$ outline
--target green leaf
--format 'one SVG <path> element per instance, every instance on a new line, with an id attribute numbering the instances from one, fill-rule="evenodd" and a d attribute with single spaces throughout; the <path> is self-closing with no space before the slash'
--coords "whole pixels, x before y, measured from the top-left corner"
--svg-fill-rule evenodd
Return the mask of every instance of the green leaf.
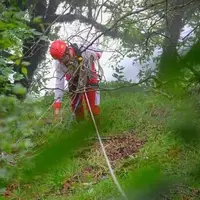
<path id="1" fill-rule="evenodd" d="M 115 69 L 118 74 L 120 71 L 118 67 L 115 68 Z"/>
<path id="2" fill-rule="evenodd" d="M 41 36 L 40 39 L 46 41 L 48 41 L 48 37 L 46 36 Z"/>
<path id="3" fill-rule="evenodd" d="M 16 84 L 13 88 L 13 93 L 22 95 L 26 93 L 26 88 L 21 85 L 19 82 L 18 84 Z"/>
<path id="4" fill-rule="evenodd" d="M 13 76 L 14 80 L 19 80 L 23 79 L 23 75 L 19 73 L 15 73 Z"/>
<path id="5" fill-rule="evenodd" d="M 0 66 L 6 66 L 6 63 L 5 59 L 1 58 L 0 59 Z"/>
<path id="6" fill-rule="evenodd" d="M 1 71 L 4 76 L 7 77 L 12 73 L 13 73 L 13 72 L 12 68 L 7 67 L 1 70 Z"/>
<path id="7" fill-rule="evenodd" d="M 120 79 L 124 78 L 124 75 L 119 75 L 118 78 L 120 78 Z"/>
<path id="8" fill-rule="evenodd" d="M 24 17 L 25 13 L 26 12 L 21 11 L 16 13 L 15 14 L 15 18 L 20 20 Z"/>
<path id="9" fill-rule="evenodd" d="M 113 72 L 113 77 L 118 78 L 118 74 L 114 73 Z"/>
<path id="10" fill-rule="evenodd" d="M 21 61 L 21 59 L 17 59 L 15 62 L 16 65 L 20 65 Z"/>
<path id="11" fill-rule="evenodd" d="M 5 23 L 1 21 L 0 22 L 0 30 L 5 30 L 6 29 L 5 26 L 6 28 L 6 23 Z"/>
<path id="12" fill-rule="evenodd" d="M 22 67 L 21 70 L 24 75 L 27 76 L 27 71 L 26 67 Z"/>
<path id="13" fill-rule="evenodd" d="M 42 21 L 42 16 L 38 16 L 36 17 L 31 21 L 34 23 L 41 23 Z"/>
<path id="14" fill-rule="evenodd" d="M 0 49 L 6 49 L 12 46 L 13 44 L 10 39 L 6 38 L 2 39 L 4 40 L 0 40 Z"/>
<path id="15" fill-rule="evenodd" d="M 45 28 L 43 24 L 41 22 L 40 26 L 43 32 L 45 32 Z"/>
<path id="16" fill-rule="evenodd" d="M 33 34 L 37 36 L 43 35 L 42 34 L 42 33 L 35 30 L 32 30 Z"/>
<path id="17" fill-rule="evenodd" d="M 24 66 L 28 66 L 32 63 L 26 61 L 22 61 L 24 62 L 20 63 Z"/>
<path id="18" fill-rule="evenodd" d="M 9 58 L 9 60 L 15 60 L 16 59 L 16 55 L 11 55 Z"/>

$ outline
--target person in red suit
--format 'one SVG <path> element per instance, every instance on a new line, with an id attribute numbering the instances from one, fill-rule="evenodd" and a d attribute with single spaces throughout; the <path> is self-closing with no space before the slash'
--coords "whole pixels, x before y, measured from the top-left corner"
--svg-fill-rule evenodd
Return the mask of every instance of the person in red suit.
<path id="1" fill-rule="evenodd" d="M 82 58 L 83 63 L 90 63 L 90 73 L 89 77 L 87 81 L 87 88 L 90 87 L 86 92 L 92 112 L 95 118 L 100 115 L 100 92 L 93 88 L 98 88 L 99 78 L 96 69 L 95 61 L 98 61 L 102 55 L 102 51 L 97 48 L 91 47 L 87 48 L 85 51 L 81 52 L 84 47 L 83 46 L 79 47 L 77 44 L 73 44 L 69 45 L 63 40 L 56 40 L 51 43 L 50 48 L 50 54 L 53 58 L 53 66 L 55 69 L 56 79 L 55 83 L 54 102 L 53 106 L 54 108 L 54 115 L 56 119 L 58 118 L 60 111 L 63 99 L 64 88 L 65 78 L 69 82 L 73 75 L 68 72 L 69 65 L 71 60 L 78 59 Z M 85 116 L 83 102 L 85 98 L 84 94 L 78 93 L 73 94 L 75 95 L 71 95 L 71 108 L 74 113 L 77 120 L 82 120 Z M 73 86 L 68 90 L 71 91 L 74 89 Z M 86 102 L 87 109 L 89 109 L 87 104 Z M 73 81 L 77 81 L 75 78 Z"/>

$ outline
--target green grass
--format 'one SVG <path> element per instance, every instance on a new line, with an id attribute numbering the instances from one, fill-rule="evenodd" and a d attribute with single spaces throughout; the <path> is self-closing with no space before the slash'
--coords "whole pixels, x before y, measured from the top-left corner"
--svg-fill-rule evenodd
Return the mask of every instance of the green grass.
<path id="1" fill-rule="evenodd" d="M 140 92 L 134 93 L 129 91 L 120 94 L 104 93 L 101 102 L 102 115 L 99 129 L 102 136 L 113 135 L 119 135 L 125 132 L 130 132 L 134 134 L 139 138 L 146 139 L 146 142 L 136 155 L 118 163 L 116 167 L 116 174 L 123 188 L 130 189 L 130 194 L 138 200 L 141 194 L 149 196 L 150 191 L 158 192 L 156 189 L 163 187 L 170 181 L 180 184 L 179 182 L 183 183 L 191 187 L 199 187 L 198 167 L 200 150 L 198 143 L 194 145 L 183 141 L 182 137 L 176 133 L 178 123 L 174 123 L 178 115 L 182 111 L 184 103 L 183 100 L 170 100 L 163 96 L 157 94 Z M 98 166 L 101 171 L 108 172 L 106 164 L 102 155 L 94 154 L 90 152 L 91 148 L 89 145 L 85 145 L 86 151 L 68 155 L 67 148 L 63 158 L 59 160 L 57 165 L 41 176 L 24 185 L 19 185 L 14 192 L 11 199 L 30 199 L 61 200 L 67 199 L 70 200 L 95 200 L 112 199 L 119 195 L 115 185 L 109 175 L 95 184 L 91 184 L 86 185 L 81 181 L 73 186 L 73 190 L 67 194 L 60 194 L 60 191 L 66 181 L 75 175 L 81 172 L 85 167 L 91 166 Z M 43 140 L 54 139 L 58 133 L 69 134 L 66 130 L 69 114 L 69 110 L 65 113 L 63 123 L 59 126 L 53 129 L 54 125 L 45 125 L 41 131 L 42 135 L 37 133 L 36 141 Z M 180 199 L 186 195 L 184 193 L 180 196 L 181 191 L 173 193 L 170 199 Z M 78 125 L 73 124 L 71 128 L 76 130 L 81 134 L 85 134 Z M 93 130 L 90 135 L 95 137 L 95 131 Z M 89 177 L 86 182 L 91 183 Z M 53 115 L 50 112 L 49 117 Z"/>

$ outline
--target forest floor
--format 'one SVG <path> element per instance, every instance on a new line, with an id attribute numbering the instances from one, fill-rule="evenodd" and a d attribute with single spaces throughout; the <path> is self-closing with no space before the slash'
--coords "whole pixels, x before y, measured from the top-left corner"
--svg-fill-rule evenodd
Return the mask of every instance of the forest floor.
<path id="1" fill-rule="evenodd" d="M 104 92 L 101 101 L 102 114 L 99 128 L 106 151 L 118 180 L 122 187 L 126 192 L 130 199 L 142 199 L 191 200 L 200 199 L 200 176 L 199 171 L 200 152 L 199 143 L 196 139 L 188 142 L 179 133 L 181 124 L 186 122 L 181 118 L 183 110 L 187 107 L 187 103 L 181 100 L 168 99 L 167 97 L 150 92 L 132 92 L 110 93 Z M 87 143 L 82 146 L 73 149 L 73 153 L 68 149 L 72 140 L 60 146 L 60 150 L 63 156 L 60 160 L 54 154 L 50 155 L 49 160 L 52 157 L 57 164 L 41 175 L 36 176 L 34 179 L 25 183 L 20 183 L 19 177 L 14 180 L 7 186 L 6 195 L 7 199 L 19 199 L 62 200 L 66 199 L 71 200 L 93 200 L 116 199 L 122 199 L 111 177 L 103 155 L 94 129 L 87 139 Z M 49 123 L 52 113 L 45 116 L 47 120 L 43 119 L 43 131 L 46 135 L 38 134 L 36 141 L 42 141 L 41 145 L 52 139 L 61 132 L 67 135 L 76 130 L 77 132 L 77 138 L 82 137 L 85 133 L 83 128 L 84 122 L 80 125 L 73 123 L 68 131 L 69 110 L 65 112 L 62 123 L 55 128 L 55 124 Z M 185 135 L 192 134 L 190 127 Z"/>

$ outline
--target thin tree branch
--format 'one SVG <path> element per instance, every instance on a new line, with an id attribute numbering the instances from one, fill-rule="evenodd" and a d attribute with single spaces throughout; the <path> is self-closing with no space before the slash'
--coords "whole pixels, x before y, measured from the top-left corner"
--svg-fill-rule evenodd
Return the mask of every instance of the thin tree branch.
<path id="1" fill-rule="evenodd" d="M 161 4 L 165 2 L 166 1 L 161 1 L 155 4 L 150 5 L 144 8 L 137 10 L 133 12 L 129 12 L 125 14 L 117 20 L 116 21 L 112 26 L 103 32 L 92 41 L 90 45 L 89 45 L 83 50 L 81 51 L 83 52 L 89 47 L 99 38 L 103 35 L 106 35 L 104 34 L 108 33 L 121 21 L 132 15 L 137 14 L 149 9 L 150 8 L 154 7 Z"/>

